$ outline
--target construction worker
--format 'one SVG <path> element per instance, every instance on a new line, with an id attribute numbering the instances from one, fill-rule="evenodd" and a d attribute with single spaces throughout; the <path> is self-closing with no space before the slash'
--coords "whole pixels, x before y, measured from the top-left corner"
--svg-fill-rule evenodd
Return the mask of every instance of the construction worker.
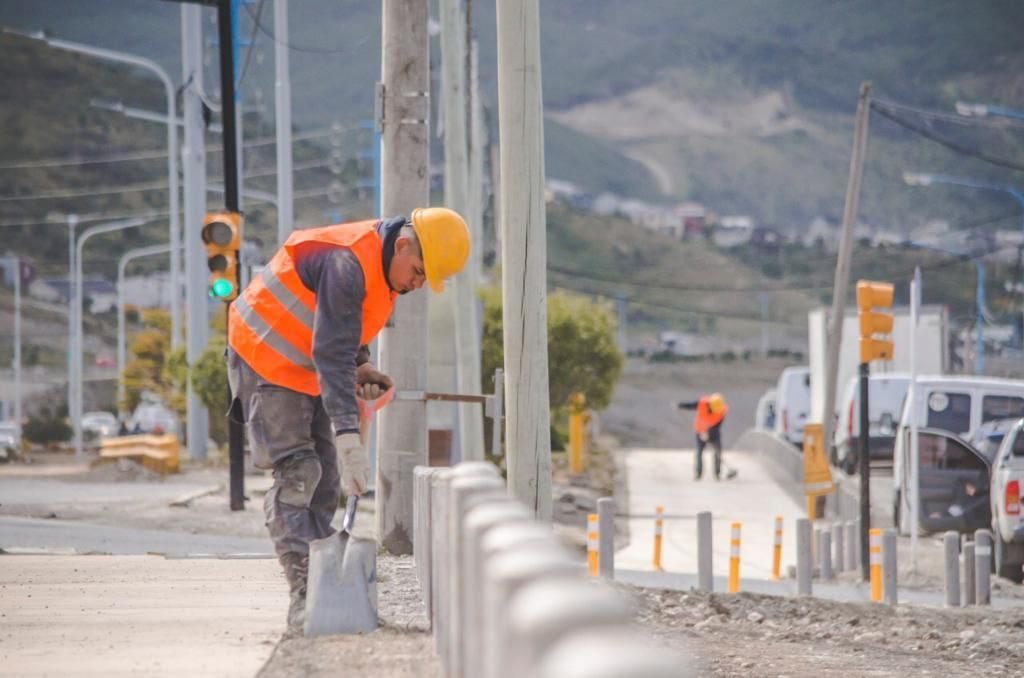
<path id="1" fill-rule="evenodd" d="M 696 401 L 678 403 L 678 408 L 696 410 L 693 425 L 696 436 L 695 469 L 694 474 L 695 480 L 701 480 L 703 469 L 703 463 L 702 459 L 704 447 L 708 444 L 712 445 L 714 452 L 714 476 L 717 481 L 721 478 L 722 460 L 721 428 L 728 408 L 722 395 L 716 392 L 706 396 L 702 396 Z M 736 474 L 735 469 L 730 469 L 727 474 L 727 478 L 733 478 Z"/>
<path id="2" fill-rule="evenodd" d="M 255 277 L 230 307 L 227 357 L 233 416 L 243 417 L 253 461 L 258 468 L 273 468 L 274 484 L 264 499 L 265 522 L 290 588 L 289 630 L 300 633 L 304 619 L 309 543 L 336 533 L 331 524 L 341 495 L 361 495 L 369 484 L 369 465 L 365 441 L 361 438 L 357 394 L 370 400 L 392 386 L 392 380 L 369 363 L 367 345 L 388 321 L 396 296 L 420 289 L 426 283 L 437 293 L 443 289 L 445 279 L 461 271 L 470 253 L 469 231 L 463 219 L 451 209 L 432 207 L 413 210 L 411 217 L 363 221 L 294 231 L 260 274 Z"/>

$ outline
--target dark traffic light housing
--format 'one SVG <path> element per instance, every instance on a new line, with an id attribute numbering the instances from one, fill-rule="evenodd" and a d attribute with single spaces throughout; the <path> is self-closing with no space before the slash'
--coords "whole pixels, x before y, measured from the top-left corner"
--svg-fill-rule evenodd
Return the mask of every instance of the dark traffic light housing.
<path id="1" fill-rule="evenodd" d="M 205 218 L 201 234 L 202 240 L 206 247 L 208 267 L 210 271 L 208 288 L 208 292 L 211 298 L 229 302 L 237 297 L 239 292 L 238 265 L 238 256 L 241 239 L 241 213 L 224 211 L 208 213 Z"/>

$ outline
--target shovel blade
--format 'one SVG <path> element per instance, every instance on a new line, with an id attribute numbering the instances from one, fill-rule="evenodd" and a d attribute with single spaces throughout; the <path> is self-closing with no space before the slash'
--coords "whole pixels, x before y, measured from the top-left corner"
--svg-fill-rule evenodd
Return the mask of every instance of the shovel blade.
<path id="1" fill-rule="evenodd" d="M 376 570 L 376 543 L 371 540 L 353 538 L 343 531 L 329 537 L 311 542 L 310 551 L 304 631 L 306 636 L 369 633 L 378 628 Z"/>

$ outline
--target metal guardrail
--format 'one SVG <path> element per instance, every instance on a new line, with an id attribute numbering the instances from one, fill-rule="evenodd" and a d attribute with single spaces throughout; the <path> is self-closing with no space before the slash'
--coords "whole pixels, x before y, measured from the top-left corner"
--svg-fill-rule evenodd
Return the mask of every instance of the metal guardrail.
<path id="1" fill-rule="evenodd" d="M 693 675 L 692 661 L 629 630 L 632 614 L 626 599 L 600 578 L 587 578 L 585 569 L 556 540 L 549 525 L 536 521 L 526 507 L 508 495 L 497 468 L 487 462 L 466 462 L 452 468 L 415 467 L 414 476 L 414 557 L 424 602 L 431 618 L 435 647 L 446 675 L 455 678 L 499 678 L 627 675 L 645 678 Z"/>

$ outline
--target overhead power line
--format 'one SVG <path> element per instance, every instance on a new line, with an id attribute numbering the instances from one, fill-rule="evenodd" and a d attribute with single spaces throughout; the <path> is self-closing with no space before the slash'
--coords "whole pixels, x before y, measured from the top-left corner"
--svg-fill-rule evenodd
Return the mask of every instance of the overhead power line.
<path id="1" fill-rule="evenodd" d="M 998 129 L 1014 128 L 1024 130 L 1024 120 L 1018 120 L 1010 118 L 997 118 L 961 115 L 956 113 L 933 111 L 878 98 L 872 100 L 872 105 L 879 104 L 891 110 L 907 112 L 922 118 L 970 127 L 986 127 Z"/>
<path id="2" fill-rule="evenodd" d="M 321 48 L 295 45 L 285 40 L 278 39 L 273 32 L 264 25 L 259 18 L 248 5 L 243 3 L 243 6 L 254 22 L 255 26 L 265 35 L 278 44 L 286 47 L 291 50 L 298 52 L 317 54 L 338 54 L 351 51 L 356 48 L 359 48 L 369 40 L 369 33 L 359 40 L 349 43 L 346 47 L 340 48 Z"/>
<path id="3" fill-rule="evenodd" d="M 978 159 L 991 164 L 1018 171 L 1024 171 L 1024 165 L 1002 158 L 997 157 L 974 149 L 968 146 L 949 139 L 921 125 L 908 120 L 882 102 L 873 99 L 871 105 L 872 109 L 885 118 L 904 128 L 960 154 Z"/>
<path id="4" fill-rule="evenodd" d="M 166 147 L 162 150 L 150 150 L 126 152 L 89 157 L 74 155 L 31 160 L 17 160 L 0 164 L 0 170 L 34 169 L 79 166 L 86 165 L 163 159 L 167 158 Z M 362 130 L 361 126 L 345 126 L 334 128 L 323 128 L 292 134 L 293 143 L 301 141 L 323 138 L 336 134 Z M 276 144 L 276 137 L 266 136 L 246 141 L 242 148 L 247 149 Z M 210 154 L 222 152 L 221 145 L 206 145 L 205 151 Z"/>

